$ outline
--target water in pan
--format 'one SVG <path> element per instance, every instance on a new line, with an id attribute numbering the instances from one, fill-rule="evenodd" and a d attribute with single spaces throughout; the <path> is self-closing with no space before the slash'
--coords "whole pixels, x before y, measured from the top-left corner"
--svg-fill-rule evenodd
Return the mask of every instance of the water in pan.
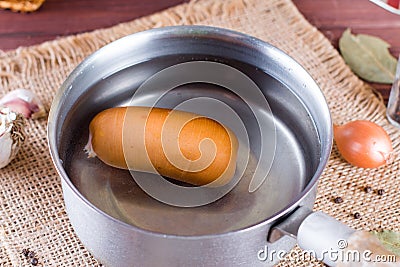
<path id="1" fill-rule="evenodd" d="M 71 124 L 72 120 L 67 119 L 64 129 L 70 129 L 70 134 L 63 137 L 69 140 L 63 143 L 70 144 L 63 155 L 64 166 L 71 180 L 81 193 L 95 206 L 110 215 L 120 220 L 147 230 L 168 234 L 183 235 L 199 235 L 219 233 L 244 228 L 262 221 L 281 210 L 299 194 L 311 176 L 316 163 L 310 164 L 308 157 L 311 147 L 299 137 L 303 135 L 296 130 L 303 127 L 294 125 L 285 110 L 293 109 L 298 113 L 305 114 L 301 123 L 313 126 L 313 123 L 304 107 L 288 89 L 261 71 L 251 66 L 241 63 L 229 63 L 239 68 L 266 89 L 284 91 L 286 102 L 290 97 L 291 107 L 284 108 L 277 97 L 269 101 L 273 114 L 265 112 L 264 120 L 274 120 L 276 131 L 276 149 L 273 163 L 266 180 L 259 189 L 252 193 L 248 191 L 249 184 L 257 164 L 260 151 L 260 134 L 256 120 L 248 106 L 235 94 L 219 86 L 205 83 L 193 83 L 180 86 L 169 92 L 157 105 L 163 107 L 171 107 L 193 97 L 210 97 L 223 101 L 238 113 L 249 133 L 250 145 L 250 152 L 249 162 L 242 178 L 236 187 L 222 198 L 205 206 L 190 208 L 175 207 L 159 202 L 140 189 L 128 171 L 116 169 L 106 165 L 96 158 L 88 159 L 83 149 L 88 137 L 88 123 L 95 113 L 108 107 L 126 104 L 126 92 L 134 90 L 143 81 L 143 77 L 148 77 L 147 68 L 153 64 L 149 61 L 132 67 L 101 80 L 88 91 L 101 96 L 112 84 L 114 96 L 103 102 L 99 101 L 94 105 L 88 104 L 88 99 L 99 99 L 91 97 L 83 96 L 84 101 L 79 101 L 69 115 L 73 117 L 80 113 L 79 123 Z M 171 65 L 174 60 L 166 58 L 163 62 Z M 307 134 L 316 135 L 315 128 L 310 127 L 315 131 Z M 92 111 L 87 106 L 96 106 Z M 140 98 L 136 104 L 140 105 Z"/>

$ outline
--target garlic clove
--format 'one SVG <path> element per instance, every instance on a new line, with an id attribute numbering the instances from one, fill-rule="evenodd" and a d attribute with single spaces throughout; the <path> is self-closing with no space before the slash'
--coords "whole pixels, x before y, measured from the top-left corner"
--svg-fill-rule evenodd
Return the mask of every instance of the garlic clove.
<path id="1" fill-rule="evenodd" d="M 12 111 L 8 108 L 0 108 L 0 168 L 7 166 L 16 156 L 20 148 L 24 142 L 26 138 L 24 129 L 25 125 L 25 120 L 23 116 Z"/>
<path id="2" fill-rule="evenodd" d="M 7 107 L 14 112 L 22 114 L 25 118 L 29 118 L 30 117 L 32 112 L 29 106 L 29 105 L 25 104 L 28 103 L 18 98 L 16 99 L 11 100 L 2 105 L 6 107 Z"/>
<path id="3" fill-rule="evenodd" d="M 20 113 L 26 118 L 30 118 L 37 119 L 46 116 L 46 111 L 42 103 L 38 97 L 32 91 L 24 89 L 17 89 L 8 93 L 0 99 L 0 106 L 11 108 L 10 109 L 15 112 Z"/>
<path id="4" fill-rule="evenodd" d="M 6 133 L 0 137 L 0 168 L 2 168 L 9 164 L 12 159 L 13 159 L 11 155 L 12 153 L 12 149 L 13 143 L 12 145 L 12 140 L 9 133 Z"/>

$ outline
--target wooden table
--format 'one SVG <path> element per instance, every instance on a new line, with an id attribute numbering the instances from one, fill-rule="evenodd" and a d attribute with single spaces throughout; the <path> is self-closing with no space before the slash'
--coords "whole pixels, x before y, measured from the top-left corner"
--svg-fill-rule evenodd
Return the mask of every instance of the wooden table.
<path id="1" fill-rule="evenodd" d="M 354 34 L 360 33 L 373 35 L 381 38 L 391 45 L 390 51 L 394 57 L 398 57 L 400 53 L 400 15 L 393 14 L 367 0 L 292 0 L 305 17 L 327 37 L 336 48 L 338 47 L 338 40 L 345 29 L 350 28 Z M 381 92 L 385 101 L 388 100 L 391 85 L 378 84 L 374 83 L 369 83 L 376 89 Z"/>
<path id="2" fill-rule="evenodd" d="M 134 19 L 187 1 L 183 0 L 151 0 L 143 1 L 121 0 L 47 0 L 37 12 L 26 14 L 17 13 L 6 10 L 0 10 L 0 49 L 5 51 L 19 47 L 36 44 L 62 36 L 69 35 L 109 26 Z M 390 51 L 396 58 L 400 52 L 400 16 L 392 14 L 385 10 L 366 0 L 292 0 L 308 20 L 314 25 L 337 47 L 338 40 L 344 30 L 350 26 L 353 33 L 363 33 L 378 36 L 390 43 L 392 47 Z M 390 85 L 372 84 L 387 100 Z"/>

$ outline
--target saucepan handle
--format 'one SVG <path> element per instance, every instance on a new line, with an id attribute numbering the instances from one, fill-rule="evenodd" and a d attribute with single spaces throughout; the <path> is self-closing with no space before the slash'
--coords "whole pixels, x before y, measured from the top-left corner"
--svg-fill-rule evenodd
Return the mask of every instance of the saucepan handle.
<path id="1" fill-rule="evenodd" d="M 281 236 L 288 235 L 297 238 L 298 245 L 304 252 L 314 256 L 329 266 L 346 267 L 377 266 L 399 266 L 394 254 L 386 249 L 376 237 L 368 232 L 364 231 L 357 231 L 340 222 L 332 217 L 322 212 L 313 212 L 309 209 L 305 207 L 300 207 L 289 216 L 289 217 L 279 224 L 273 227 L 269 236 L 269 242 L 277 241 Z"/>

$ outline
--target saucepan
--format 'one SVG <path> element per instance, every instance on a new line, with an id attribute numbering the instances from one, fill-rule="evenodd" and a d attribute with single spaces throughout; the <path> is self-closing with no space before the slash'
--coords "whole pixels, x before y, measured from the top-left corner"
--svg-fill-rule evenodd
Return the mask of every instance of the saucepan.
<path id="1" fill-rule="evenodd" d="M 49 116 L 48 129 L 49 146 L 53 161 L 61 179 L 66 210 L 75 232 L 87 249 L 102 263 L 109 266 L 269 266 L 279 261 L 283 251 L 290 251 L 297 243 L 303 248 L 322 253 L 324 248 L 337 248 L 337 240 L 345 240 L 354 230 L 319 212 L 312 212 L 318 180 L 328 161 L 332 144 L 332 124 L 329 110 L 323 94 L 317 84 L 302 66 L 289 56 L 272 45 L 247 35 L 225 29 L 202 26 L 175 26 L 148 30 L 133 34 L 108 44 L 85 59 L 66 79 L 54 99 Z M 179 185 L 183 193 L 172 193 L 174 199 L 170 201 L 156 197 L 143 188 L 130 171 L 110 167 L 96 158 L 88 158 L 84 150 L 88 137 L 89 123 L 96 114 L 108 108 L 127 105 L 150 106 L 184 110 L 212 118 L 231 128 L 239 137 L 239 152 L 235 183 L 221 194 L 209 197 L 206 192 L 186 205 L 178 201 L 191 193 L 185 193 L 191 186 Z M 141 172 L 135 174 L 152 182 L 152 176 Z M 323 260 L 332 266 L 336 263 L 326 256 Z M 158 186 L 150 183 L 150 191 Z"/>

